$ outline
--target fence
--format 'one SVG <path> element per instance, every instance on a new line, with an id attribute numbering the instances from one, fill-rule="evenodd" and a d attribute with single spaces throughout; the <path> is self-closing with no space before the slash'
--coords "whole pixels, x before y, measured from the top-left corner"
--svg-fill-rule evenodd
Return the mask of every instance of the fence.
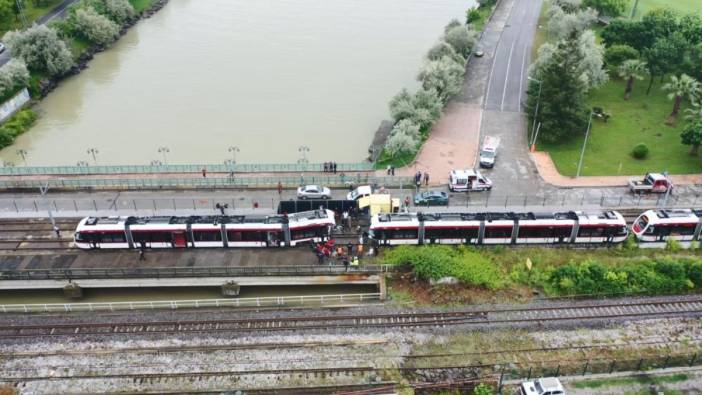
<path id="1" fill-rule="evenodd" d="M 90 279 L 139 278 L 189 278 L 193 277 L 268 276 L 332 275 L 347 273 L 347 268 L 340 266 L 332 266 L 328 265 L 310 266 L 280 266 L 232 267 L 167 267 L 145 268 L 83 268 L 61 269 L 41 269 L 0 271 L 0 280 L 67 280 Z M 390 271 L 393 267 L 385 265 L 365 265 L 353 269 L 353 273 L 384 273 Z"/>
<path id="2" fill-rule="evenodd" d="M 370 176 L 368 173 L 351 175 L 303 175 L 297 176 L 231 177 L 167 178 L 135 178 L 131 179 L 119 178 L 88 178 L 52 179 L 0 180 L 0 188 L 7 189 L 35 189 L 47 186 L 52 189 L 76 189 L 80 188 L 125 189 L 201 188 L 220 188 L 275 187 L 280 183 L 286 187 L 310 184 L 321 184 L 329 186 L 345 186 L 349 184 L 374 184 L 388 186 L 411 185 L 413 181 L 412 177 L 387 176 L 379 177 Z"/>
<path id="3" fill-rule="evenodd" d="M 360 294 L 315 295 L 297 296 L 265 297 L 247 298 L 186 300 L 154 301 L 116 302 L 54 304 L 24 304 L 0 305 L 0 313 L 33 313 L 56 312 L 105 311 L 159 309 L 222 308 L 281 306 L 323 306 L 352 303 L 359 303 L 377 301 L 381 300 L 381 293 L 364 293 Z"/>
<path id="4" fill-rule="evenodd" d="M 324 172 L 324 165 L 320 163 L 299 163 L 297 164 L 200 164 L 178 165 L 136 165 L 114 166 L 40 166 L 0 167 L 0 175 L 77 175 L 100 174 L 135 174 L 158 173 L 199 173 L 204 169 L 212 173 L 218 172 L 227 173 L 232 171 L 241 173 L 258 172 Z M 373 170 L 375 164 L 368 162 L 358 163 L 337 163 L 337 172 L 354 171 L 366 171 Z"/>

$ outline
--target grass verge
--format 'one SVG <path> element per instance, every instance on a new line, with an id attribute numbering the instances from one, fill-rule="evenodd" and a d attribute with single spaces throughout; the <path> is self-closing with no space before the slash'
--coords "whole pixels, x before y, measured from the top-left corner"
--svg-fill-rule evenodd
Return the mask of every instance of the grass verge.
<path id="1" fill-rule="evenodd" d="M 625 84 L 623 80 L 615 79 L 590 94 L 588 102 L 590 106 L 601 107 L 612 116 L 607 123 L 594 119 L 587 144 L 581 174 L 588 176 L 611 175 L 640 175 L 650 171 L 667 171 L 677 174 L 699 173 L 702 169 L 702 159 L 689 155 L 690 146 L 682 145 L 680 135 L 685 123 L 682 109 L 675 126 L 669 126 L 664 123 L 672 108 L 672 103 L 661 89 L 662 84 L 656 79 L 650 94 L 646 95 L 647 81 L 637 81 L 631 98 L 628 102 L 623 99 Z M 564 175 L 573 176 L 577 173 L 577 166 L 585 136 L 585 129 L 577 136 L 562 144 L 537 144 L 539 149 L 549 152 L 559 172 Z M 650 150 L 648 157 L 642 160 L 636 159 L 631 155 L 632 148 L 639 143 L 645 143 Z"/>
<path id="2" fill-rule="evenodd" d="M 675 375 L 661 376 L 640 375 L 629 377 L 621 377 L 602 379 L 579 381 L 574 382 L 572 386 L 576 388 L 599 388 L 615 386 L 620 386 L 636 384 L 644 385 L 653 384 L 671 383 L 685 381 L 689 379 L 688 374 L 673 374 Z"/>

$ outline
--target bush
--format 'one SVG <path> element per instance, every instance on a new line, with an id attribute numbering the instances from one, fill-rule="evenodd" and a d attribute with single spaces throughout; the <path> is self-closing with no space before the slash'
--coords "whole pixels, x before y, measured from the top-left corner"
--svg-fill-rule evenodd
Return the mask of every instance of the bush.
<path id="1" fill-rule="evenodd" d="M 458 63 L 453 59 L 446 57 L 440 58 L 442 59 L 429 61 L 423 67 L 418 76 L 418 80 L 422 82 L 422 87 L 428 91 L 432 90 L 436 91 L 443 104 L 452 96 L 458 93 L 462 86 L 465 69 L 463 63 Z"/>
<path id="2" fill-rule="evenodd" d="M 19 89 L 27 86 L 30 78 L 29 72 L 23 60 L 13 58 L 6 64 L 0 68 L 0 98 L 6 99 L 13 94 Z"/>
<path id="3" fill-rule="evenodd" d="M 679 241 L 672 239 L 670 239 L 666 241 L 666 245 L 665 247 L 666 251 L 673 252 L 678 252 L 683 249 Z"/>
<path id="4" fill-rule="evenodd" d="M 72 17 L 71 21 L 77 34 L 91 42 L 101 46 L 106 46 L 115 41 L 119 35 L 119 29 L 118 25 L 107 18 L 99 14 L 91 7 L 84 9 L 78 9 Z"/>
<path id="5" fill-rule="evenodd" d="M 623 63 L 623 62 L 627 60 L 638 59 L 640 55 L 639 51 L 632 47 L 628 45 L 624 44 L 616 44 L 606 48 L 604 58 L 607 65 L 616 67 Z"/>
<path id="6" fill-rule="evenodd" d="M 491 260 L 474 251 L 461 247 L 456 248 L 449 246 L 400 246 L 386 252 L 383 257 L 386 264 L 408 264 L 412 266 L 415 272 L 420 278 L 436 280 L 446 277 L 454 277 L 465 283 L 490 289 L 497 289 L 506 285 L 501 272 Z"/>
<path id="7" fill-rule="evenodd" d="M 397 123 L 394 127 L 386 143 L 385 148 L 393 157 L 402 153 L 415 153 L 420 140 L 419 126 L 409 119 L 404 119 Z"/>
<path id="8" fill-rule="evenodd" d="M 454 26 L 446 32 L 444 39 L 455 51 L 465 59 L 470 53 L 477 40 L 477 33 L 473 30 L 463 25 L 458 26 Z"/>
<path id="9" fill-rule="evenodd" d="M 633 149 L 632 152 L 632 156 L 637 159 L 644 159 L 648 156 L 649 152 L 649 149 L 646 144 L 642 143 L 638 143 Z"/>
<path id="10" fill-rule="evenodd" d="M 72 67 L 73 63 L 72 55 L 64 41 L 60 39 L 55 31 L 43 25 L 34 26 L 24 31 L 10 31 L 4 35 L 3 40 L 10 51 L 13 57 L 21 59 L 25 62 L 27 67 L 32 71 L 45 72 L 52 76 L 62 75 Z"/>
<path id="11" fill-rule="evenodd" d="M 0 127 L 0 148 L 8 146 L 15 140 L 15 138 L 27 130 L 33 125 L 37 118 L 37 114 L 33 111 L 29 109 L 25 109 L 18 112 L 1 126 Z"/>
<path id="12" fill-rule="evenodd" d="M 466 12 L 466 23 L 469 24 L 479 20 L 481 17 L 480 11 L 475 7 L 470 7 Z"/>
<path id="13" fill-rule="evenodd" d="M 105 15 L 113 21 L 121 25 L 134 19 L 136 15 L 134 8 L 128 0 L 104 0 Z"/>

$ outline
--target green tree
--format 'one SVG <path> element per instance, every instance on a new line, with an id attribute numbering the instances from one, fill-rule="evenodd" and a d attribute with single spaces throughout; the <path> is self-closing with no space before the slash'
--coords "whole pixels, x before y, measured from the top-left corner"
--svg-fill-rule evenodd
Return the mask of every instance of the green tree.
<path id="1" fill-rule="evenodd" d="M 466 12 L 466 24 L 470 24 L 480 19 L 480 12 L 477 7 L 470 7 Z"/>
<path id="2" fill-rule="evenodd" d="M 625 100 L 629 100 L 636 79 L 642 80 L 644 75 L 647 71 L 645 62 L 635 59 L 631 59 L 623 62 L 620 66 L 618 70 L 619 76 L 627 81 L 624 96 Z"/>
<path id="3" fill-rule="evenodd" d="M 75 30 L 85 39 L 101 46 L 107 46 L 116 40 L 119 35 L 119 28 L 117 24 L 106 17 L 97 13 L 91 6 L 85 9 L 78 9 L 72 17 L 71 20 L 75 27 Z"/>
<path id="4" fill-rule="evenodd" d="M 689 44 L 679 32 L 667 38 L 662 38 L 655 41 L 651 48 L 644 50 L 643 57 L 647 63 L 650 74 L 649 84 L 646 93 L 649 94 L 653 83 L 653 79 L 657 76 L 662 77 L 667 74 L 679 72 L 683 64 L 684 55 Z"/>
<path id="5" fill-rule="evenodd" d="M 681 68 L 683 72 L 689 75 L 694 77 L 699 80 L 702 80 L 702 42 L 697 44 L 689 47 L 684 56 L 683 64 Z"/>
<path id="6" fill-rule="evenodd" d="M 680 18 L 679 23 L 679 29 L 684 37 L 691 43 L 697 44 L 702 42 L 702 17 L 697 14 L 687 14 Z"/>
<path id="7" fill-rule="evenodd" d="M 597 10 L 599 14 L 612 17 L 617 17 L 623 14 L 626 10 L 628 6 L 628 0 L 583 0 L 582 7 L 589 7 Z"/>
<path id="8" fill-rule="evenodd" d="M 687 145 L 691 145 L 691 149 L 690 154 L 696 156 L 698 155 L 700 145 L 702 145 L 702 119 L 698 119 L 693 122 L 688 124 L 683 130 L 681 134 L 682 144 Z"/>
<path id="9" fill-rule="evenodd" d="M 477 40 L 477 33 L 473 30 L 464 25 L 456 26 L 448 30 L 443 39 L 459 54 L 464 58 L 467 58 Z"/>
<path id="10" fill-rule="evenodd" d="M 425 90 L 433 90 L 437 92 L 439 98 L 444 102 L 460 91 L 463 81 L 463 77 L 465 70 L 464 65 L 448 57 L 440 58 L 442 59 L 429 61 L 423 67 L 418 76 L 418 80 L 422 82 L 422 85 Z"/>
<path id="11" fill-rule="evenodd" d="M 683 99 L 687 98 L 691 101 L 695 101 L 700 93 L 701 88 L 699 82 L 693 78 L 683 73 L 680 77 L 672 76 L 670 82 L 665 84 L 662 89 L 669 92 L 668 96 L 669 100 L 673 100 L 673 108 L 667 122 L 672 125 L 679 112 Z"/>
<path id="12" fill-rule="evenodd" d="M 653 44 L 654 38 L 648 32 L 644 31 L 644 27 L 640 22 L 617 19 L 613 21 L 600 32 L 604 44 L 608 47 L 617 44 L 625 44 L 634 48 L 639 51 L 649 47 Z"/>
<path id="13" fill-rule="evenodd" d="M 22 59 L 30 70 L 37 71 L 46 72 L 50 75 L 54 76 L 63 74 L 71 68 L 73 64 L 73 59 L 72 55 L 64 41 L 60 39 L 55 31 L 43 25 L 36 25 L 22 32 L 16 31 L 10 31 L 4 35 L 3 40 L 9 49 L 13 57 Z"/>
<path id="14" fill-rule="evenodd" d="M 15 0 L 0 0 L 0 21 L 8 21 L 12 19 L 15 14 Z"/>
<path id="15" fill-rule="evenodd" d="M 626 44 L 615 44 L 605 49 L 604 60 L 608 66 L 613 66 L 617 67 L 627 60 L 634 59 L 638 59 L 640 55 L 639 51 L 632 47 Z"/>
<path id="16" fill-rule="evenodd" d="M 580 68 L 583 56 L 579 49 L 578 36 L 574 33 L 568 39 L 559 41 L 555 50 L 536 78 L 542 81 L 541 105 L 537 120 L 541 125 L 540 137 L 549 142 L 561 142 L 576 134 L 583 133 L 586 127 L 588 110 L 587 110 L 585 93 L 587 88 L 583 80 Z M 537 99 L 538 85 L 533 81 L 529 85 L 528 112 L 532 118 Z"/>
<path id="17" fill-rule="evenodd" d="M 408 118 L 397 123 L 394 127 L 386 143 L 385 148 L 388 153 L 393 157 L 394 157 L 402 153 L 412 153 L 416 152 L 419 141 L 419 126 L 410 120 Z"/>

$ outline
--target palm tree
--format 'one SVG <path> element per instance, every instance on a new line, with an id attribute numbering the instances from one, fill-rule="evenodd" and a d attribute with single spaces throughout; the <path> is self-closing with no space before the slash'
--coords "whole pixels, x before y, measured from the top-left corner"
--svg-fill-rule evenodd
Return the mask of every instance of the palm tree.
<path id="1" fill-rule="evenodd" d="M 643 74 L 648 72 L 646 67 L 646 63 L 640 60 L 636 59 L 627 60 L 620 65 L 618 71 L 619 76 L 627 81 L 625 92 L 625 100 L 629 99 L 632 91 L 635 79 L 643 80 Z"/>
<path id="2" fill-rule="evenodd" d="M 699 102 L 694 100 L 693 99 L 691 108 L 686 109 L 685 112 L 688 114 L 684 116 L 687 121 L 694 121 L 698 119 L 702 119 L 702 104 Z"/>
<path id="3" fill-rule="evenodd" d="M 682 101 L 686 97 L 693 101 L 697 98 L 701 90 L 700 83 L 695 79 L 683 73 L 680 77 L 672 76 L 671 81 L 663 86 L 662 90 L 669 91 L 668 98 L 674 101 L 673 109 L 667 121 L 668 124 L 672 124 L 679 112 Z"/>

